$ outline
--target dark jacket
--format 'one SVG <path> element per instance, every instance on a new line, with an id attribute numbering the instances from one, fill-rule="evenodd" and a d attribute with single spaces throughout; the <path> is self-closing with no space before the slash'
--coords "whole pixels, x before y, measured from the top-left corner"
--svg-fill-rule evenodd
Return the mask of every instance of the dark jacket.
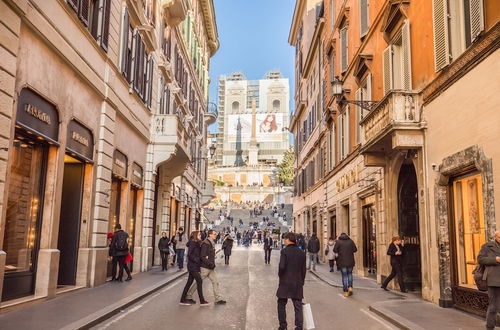
<path id="1" fill-rule="evenodd" d="M 279 266 L 279 284 L 276 296 L 280 298 L 303 299 L 303 289 L 306 272 L 306 254 L 294 244 L 290 244 L 285 248 L 281 250 Z"/>
<path id="2" fill-rule="evenodd" d="M 129 235 L 124 231 L 120 229 L 121 230 L 119 230 L 115 232 L 110 245 L 110 255 L 114 257 L 123 256 L 127 256 L 129 251 L 128 246 L 127 244 L 127 249 L 123 250 L 116 250 L 115 246 L 117 241 L 122 237 L 128 242 Z"/>
<path id="3" fill-rule="evenodd" d="M 272 249 L 273 247 L 273 239 L 270 237 L 266 237 L 264 240 L 264 250 Z"/>
<path id="4" fill-rule="evenodd" d="M 390 259 L 391 265 L 395 263 L 400 264 L 402 263 L 403 250 L 403 246 L 399 244 L 399 248 L 402 254 L 400 255 L 396 255 L 397 249 L 396 244 L 392 243 L 388 246 L 387 255 L 391 256 Z"/>
<path id="5" fill-rule="evenodd" d="M 224 241 L 222 245 L 222 248 L 224 252 L 224 255 L 230 256 L 231 254 L 232 249 L 234 240 L 233 239 L 231 236 L 227 236 L 227 237 Z"/>
<path id="6" fill-rule="evenodd" d="M 336 261 L 339 268 L 353 268 L 355 265 L 354 253 L 357 252 L 357 248 L 354 242 L 346 235 L 348 234 L 342 233 L 336 243 L 334 248 L 334 252 L 338 254 Z"/>
<path id="7" fill-rule="evenodd" d="M 207 240 L 204 240 L 201 246 L 201 251 L 200 255 L 201 261 L 201 267 L 209 269 L 214 269 L 215 267 L 215 246 L 211 243 L 209 239 L 205 239 Z"/>
<path id="8" fill-rule="evenodd" d="M 159 250 L 163 252 L 169 252 L 169 249 L 170 241 L 168 237 L 162 237 L 159 239 L 158 246 Z"/>
<path id="9" fill-rule="evenodd" d="M 493 287 L 500 287 L 500 263 L 496 262 L 496 257 L 500 255 L 500 244 L 495 241 L 491 242 L 487 242 L 482 246 L 477 258 L 479 263 L 486 266 L 485 273 L 486 277 L 487 285 Z"/>
<path id="10" fill-rule="evenodd" d="M 316 237 L 318 236 L 312 236 L 309 241 L 307 245 L 307 251 L 310 253 L 318 253 L 320 249 L 320 243 L 318 238 Z"/>
<path id="11" fill-rule="evenodd" d="M 188 247 L 187 267 L 188 271 L 193 272 L 200 272 L 201 260 L 200 256 L 201 254 L 201 246 L 199 242 L 193 241 L 189 241 L 186 246 Z"/>

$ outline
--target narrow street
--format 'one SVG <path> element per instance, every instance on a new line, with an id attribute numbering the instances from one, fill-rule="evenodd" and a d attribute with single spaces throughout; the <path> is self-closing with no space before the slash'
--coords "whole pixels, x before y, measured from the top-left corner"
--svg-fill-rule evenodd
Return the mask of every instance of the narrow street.
<path id="1" fill-rule="evenodd" d="M 263 252 L 258 244 L 248 249 L 240 247 L 234 249 L 229 266 L 225 266 L 220 258 L 216 269 L 224 296 L 228 303 L 224 306 L 212 305 L 207 307 L 179 305 L 180 296 L 187 277 L 183 277 L 162 290 L 127 308 L 123 312 L 93 328 L 97 330 L 112 329 L 154 329 L 171 328 L 187 330 L 193 329 L 273 329 L 278 327 L 275 294 L 278 283 L 277 266 L 279 259 L 279 250 L 274 250 L 270 266 L 263 263 Z M 339 289 L 330 286 L 308 272 L 305 287 L 305 301 L 311 303 L 316 329 L 332 329 L 333 326 L 345 329 L 393 329 L 393 327 L 368 310 L 362 300 L 355 297 L 372 293 L 359 289 L 352 298 L 345 298 L 340 295 Z M 213 302 L 213 295 L 210 280 L 204 280 L 204 294 L 208 301 Z M 293 308 L 290 302 L 287 306 L 288 326 L 293 329 Z M 199 300 L 195 293 L 194 300 Z"/>

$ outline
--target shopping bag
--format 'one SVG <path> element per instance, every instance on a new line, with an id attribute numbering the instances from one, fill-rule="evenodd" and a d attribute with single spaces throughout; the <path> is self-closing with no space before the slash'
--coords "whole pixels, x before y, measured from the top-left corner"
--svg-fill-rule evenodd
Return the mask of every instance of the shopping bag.
<path id="1" fill-rule="evenodd" d="M 309 303 L 304 303 L 303 306 L 303 321 L 304 319 L 303 325 L 304 329 L 308 330 L 311 329 L 315 329 L 311 306 Z"/>

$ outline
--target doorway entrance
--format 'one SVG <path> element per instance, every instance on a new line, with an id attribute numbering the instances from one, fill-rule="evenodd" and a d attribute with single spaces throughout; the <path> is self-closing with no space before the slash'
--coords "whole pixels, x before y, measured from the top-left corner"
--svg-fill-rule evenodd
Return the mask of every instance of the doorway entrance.
<path id="1" fill-rule="evenodd" d="M 335 240 L 337 235 L 336 220 L 336 209 L 335 209 L 331 211 L 330 216 L 330 223 L 329 230 L 330 237 L 331 237 Z"/>
<path id="2" fill-rule="evenodd" d="M 80 230 L 81 211 L 83 190 L 84 167 L 84 163 L 73 157 L 65 155 L 65 161 L 63 179 L 63 183 L 58 240 L 58 249 L 60 253 L 58 279 L 58 285 L 76 285 L 77 265 Z"/>
<path id="3" fill-rule="evenodd" d="M 363 232 L 363 247 L 364 257 L 363 262 L 365 270 L 368 276 L 372 277 L 376 277 L 377 263 L 376 240 L 376 225 L 374 219 L 374 209 L 373 204 L 363 206 L 362 210 Z"/>
<path id="4" fill-rule="evenodd" d="M 121 198 L 122 188 L 122 181 L 117 178 L 113 176 L 112 179 L 110 196 L 109 211 L 108 229 L 108 233 L 114 233 L 114 228 L 116 224 L 120 223 Z M 112 276 L 112 261 L 108 261 L 107 268 L 107 276 L 110 277 Z"/>
<path id="5" fill-rule="evenodd" d="M 131 210 L 131 213 L 129 221 L 127 225 L 127 229 L 129 236 L 129 250 L 131 255 L 134 256 L 135 238 L 136 227 L 137 211 L 138 193 L 138 189 L 134 187 L 130 187 L 130 201 L 129 210 Z M 133 267 L 134 262 L 129 262 L 129 268 L 132 273 Z"/>
<path id="6" fill-rule="evenodd" d="M 398 201 L 398 216 L 399 236 L 404 240 L 405 246 L 404 250 L 405 256 L 403 259 L 403 276 L 406 287 L 411 291 L 421 291 L 421 273 L 420 250 L 419 224 L 418 201 L 418 189 L 416 172 L 413 163 L 403 164 L 399 173 L 397 193 Z"/>

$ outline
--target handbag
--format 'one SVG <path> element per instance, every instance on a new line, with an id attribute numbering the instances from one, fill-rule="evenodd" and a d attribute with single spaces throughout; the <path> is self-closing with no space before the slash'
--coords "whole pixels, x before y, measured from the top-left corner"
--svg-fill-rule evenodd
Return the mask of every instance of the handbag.
<path id="1" fill-rule="evenodd" d="M 488 291 L 488 287 L 485 274 L 484 274 L 486 269 L 484 265 L 479 264 L 476 267 L 473 271 L 473 275 L 474 281 L 479 291 Z"/>
<path id="2" fill-rule="evenodd" d="M 315 326 L 312 313 L 311 305 L 308 303 L 303 303 L 303 311 L 304 329 L 308 330 L 311 329 L 315 329 Z"/>

